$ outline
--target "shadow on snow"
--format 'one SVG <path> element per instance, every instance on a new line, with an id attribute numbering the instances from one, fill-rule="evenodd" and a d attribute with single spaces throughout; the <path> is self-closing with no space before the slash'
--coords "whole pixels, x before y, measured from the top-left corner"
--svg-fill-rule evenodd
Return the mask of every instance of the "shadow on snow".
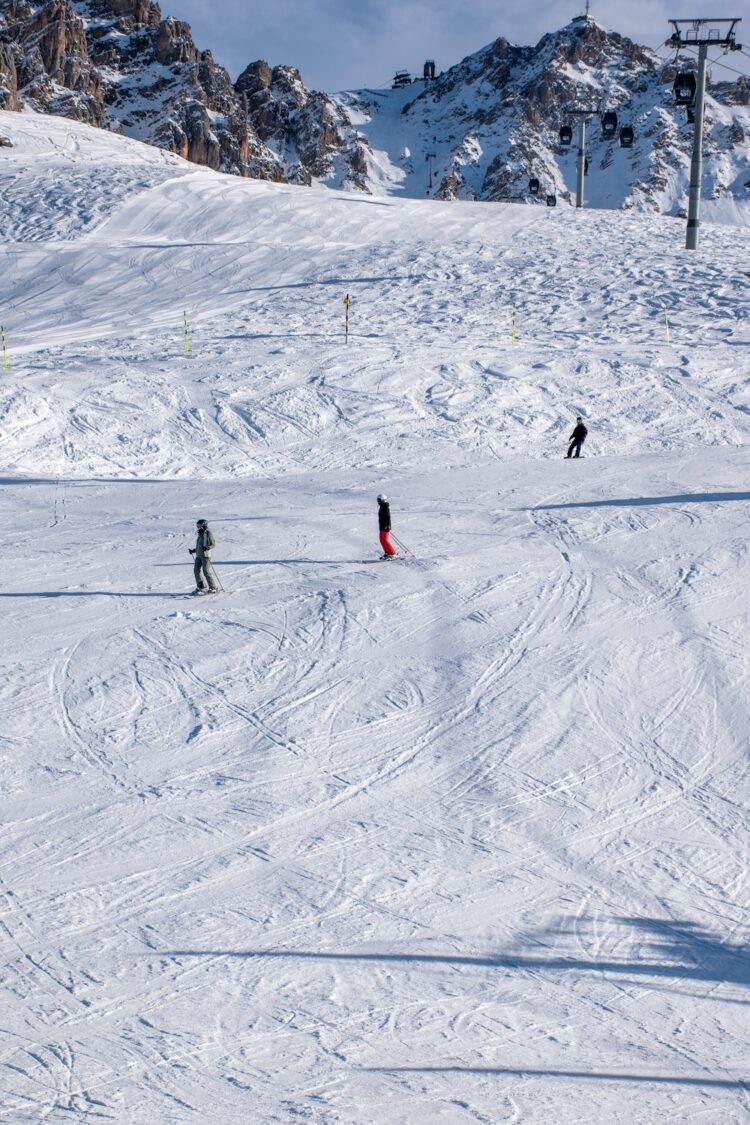
<path id="1" fill-rule="evenodd" d="M 452 953 L 344 952 L 301 950 L 240 950 L 220 949 L 159 951 L 163 956 L 184 957 L 231 957 L 250 960 L 258 959 L 312 960 L 338 962 L 374 962 L 409 965 L 443 965 L 473 968 L 527 971 L 553 971 L 623 975 L 631 977 L 669 978 L 678 981 L 687 979 L 750 986 L 750 948 L 726 943 L 692 923 L 648 919 L 616 919 L 617 923 L 642 931 L 646 935 L 642 940 L 643 957 L 626 960 L 601 959 L 587 960 L 579 957 L 507 955 L 464 955 Z"/>
<path id="2" fill-rule="evenodd" d="M 713 493 L 681 494 L 669 496 L 598 500 L 592 501 L 581 501 L 537 506 L 519 510 L 530 511 L 538 511 L 583 508 L 614 507 L 646 506 L 664 504 L 738 502 L 750 500 L 750 492 L 717 492 Z"/>
<path id="3" fill-rule="evenodd" d="M 433 1073 L 490 1075 L 525 1078 L 550 1078 L 581 1080 L 661 1084 L 730 1089 L 750 1089 L 750 1081 L 712 1078 L 708 1076 L 641 1074 L 610 1072 L 595 1072 L 553 1069 L 513 1068 L 450 1065 L 440 1066 L 388 1066 L 362 1068 L 366 1073 L 415 1074 L 428 1074 Z"/>
<path id="4" fill-rule="evenodd" d="M 105 590 L 61 590 L 54 591 L 0 592 L 0 598 L 46 598 L 89 597 L 102 596 L 106 597 L 163 598 L 189 596 L 190 590 L 172 591 L 127 591 Z"/>
<path id="5" fill-rule="evenodd" d="M 335 566 L 349 564 L 356 564 L 373 561 L 380 561 L 379 556 L 371 559 L 356 558 L 352 559 L 281 558 L 273 559 L 238 560 L 215 560 L 217 568 L 232 566 L 244 566 L 248 567 L 257 566 L 288 565 L 326 565 Z M 181 562 L 170 562 L 168 563 L 155 563 L 153 567 L 184 567 L 192 564 Z"/>

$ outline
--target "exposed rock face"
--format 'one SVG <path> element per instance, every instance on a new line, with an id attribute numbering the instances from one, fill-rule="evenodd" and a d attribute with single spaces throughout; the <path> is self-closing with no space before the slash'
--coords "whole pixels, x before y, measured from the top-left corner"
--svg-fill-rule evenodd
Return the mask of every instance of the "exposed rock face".
<path id="1" fill-rule="evenodd" d="M 732 83 L 726 82 L 717 83 L 712 89 L 712 93 L 717 100 L 726 105 L 750 106 L 750 77 L 742 76 Z"/>
<path id="2" fill-rule="evenodd" d="M 210 52 L 200 52 L 193 42 L 190 25 L 170 18 L 163 19 L 158 4 L 143 0 L 0 0 L 0 99 L 4 108 L 18 108 L 21 100 L 38 110 L 58 114 L 117 130 L 173 151 L 194 162 L 239 174 L 248 174 L 251 143 L 244 100 L 237 94 L 226 70 L 215 63 Z M 262 153 L 273 164 L 271 153 Z"/>
<path id="3" fill-rule="evenodd" d="M 321 179 L 365 189 L 366 162 L 361 141 L 344 111 L 325 95 L 309 92 L 295 69 L 256 63 L 247 68 L 236 85 L 209 52 L 196 48 L 189 24 L 161 14 L 159 5 L 148 0 L 0 0 L 0 108 L 19 109 L 24 105 L 116 130 L 176 153 L 193 162 L 231 173 L 305 184 Z"/>
<path id="4" fill-rule="evenodd" d="M 249 65 L 237 80 L 236 89 L 247 97 L 248 115 L 253 129 L 264 143 L 274 151 L 288 179 L 294 182 L 308 184 L 314 179 L 335 181 L 337 187 L 348 184 L 367 191 L 365 175 L 367 166 L 364 150 L 366 143 L 353 127 L 346 111 L 327 95 L 309 91 L 304 85 L 299 71 L 291 67 L 278 66 L 271 69 L 265 61 L 259 61 Z"/>
<path id="5" fill-rule="evenodd" d="M 34 106 L 59 115 L 69 116 L 100 127 L 104 121 L 104 104 L 100 78 L 91 65 L 83 20 L 65 0 L 51 0 L 41 7 L 11 0 L 0 26 L 0 67 L 2 87 L 9 87 L 9 95 L 4 98 L 0 90 L 3 108 L 20 108 L 20 94 Z"/>
<path id="6" fill-rule="evenodd" d="M 194 44 L 189 24 L 170 18 L 162 19 L 159 6 L 146 0 L 89 0 L 86 6 L 92 63 L 103 76 L 107 126 L 168 149 L 196 163 L 238 174 L 246 174 L 250 143 L 244 106 L 235 92 L 227 71 L 216 64 L 209 50 L 202 52 Z"/>
<path id="7" fill-rule="evenodd" d="M 14 53 L 11 47 L 0 42 L 0 107 L 9 110 L 17 110 L 21 108 L 18 96 L 18 79 Z"/>

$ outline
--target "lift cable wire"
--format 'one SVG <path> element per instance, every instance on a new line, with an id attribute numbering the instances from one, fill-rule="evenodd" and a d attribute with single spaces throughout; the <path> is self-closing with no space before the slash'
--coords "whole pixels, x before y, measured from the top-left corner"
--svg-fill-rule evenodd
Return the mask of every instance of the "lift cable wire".
<path id="1" fill-rule="evenodd" d="M 716 66 L 722 67 L 725 69 L 742 77 L 748 77 L 748 73 L 739 71 L 716 59 L 709 59 L 707 64 L 711 67 Z M 697 57 L 697 52 L 688 47 L 682 47 L 681 50 L 687 51 Z"/>

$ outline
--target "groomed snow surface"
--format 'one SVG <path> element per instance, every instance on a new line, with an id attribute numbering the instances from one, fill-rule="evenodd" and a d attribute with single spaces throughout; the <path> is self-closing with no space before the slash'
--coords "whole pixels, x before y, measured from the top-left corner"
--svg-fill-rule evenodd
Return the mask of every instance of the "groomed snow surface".
<path id="1" fill-rule="evenodd" d="M 747 229 L 705 226 L 699 253 L 685 253 L 682 221 L 615 213 L 373 199 L 220 177 L 118 137 L 44 116 L 0 114 L 15 148 L 2 151 L 0 310 L 10 369 L 0 377 L 2 568 L 0 915 L 0 1121 L 26 1123 L 405 1125 L 749 1121 L 748 774 L 749 261 Z M 186 600 L 196 516 L 213 526 L 222 597 Z M 396 532 L 418 558 L 377 563 L 375 494 L 390 494 Z M 576 413 L 591 429 L 581 461 L 562 460 Z M 342 338 L 345 293 L 353 297 L 350 343 Z M 184 356 L 182 313 L 188 311 L 191 352 Z"/>

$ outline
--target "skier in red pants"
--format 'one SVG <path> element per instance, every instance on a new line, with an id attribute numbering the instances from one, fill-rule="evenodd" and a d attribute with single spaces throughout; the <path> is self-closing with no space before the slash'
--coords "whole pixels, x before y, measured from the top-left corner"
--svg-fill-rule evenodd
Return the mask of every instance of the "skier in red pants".
<path id="1" fill-rule="evenodd" d="M 386 495 L 380 494 L 377 498 L 378 505 L 379 533 L 380 544 L 384 553 L 383 558 L 387 559 L 395 556 L 396 552 L 390 541 L 391 520 L 389 503 Z"/>

